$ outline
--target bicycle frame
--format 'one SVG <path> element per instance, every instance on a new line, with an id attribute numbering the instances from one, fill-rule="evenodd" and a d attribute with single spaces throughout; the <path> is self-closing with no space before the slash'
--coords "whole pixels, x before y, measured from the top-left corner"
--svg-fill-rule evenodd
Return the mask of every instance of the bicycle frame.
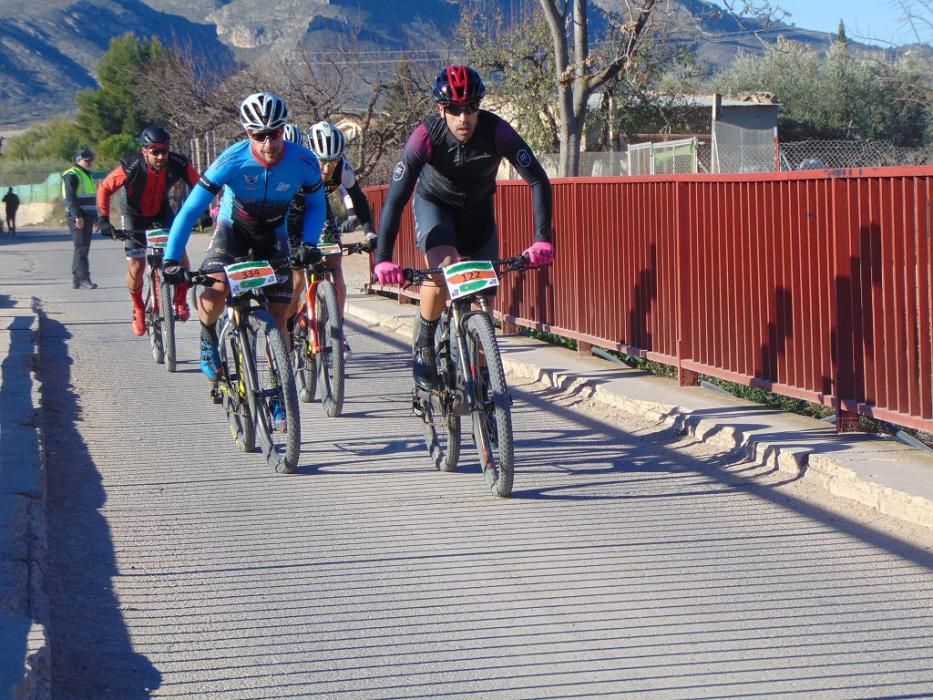
<path id="1" fill-rule="evenodd" d="M 449 346 L 456 342 L 457 364 L 455 368 L 463 379 L 469 412 L 476 409 L 474 368 L 468 355 L 470 351 L 465 346 L 464 320 L 472 313 L 486 313 L 492 319 L 488 298 L 480 293 L 466 295 L 449 301 L 446 310 L 454 324 L 448 324 L 446 333 Z M 527 260 L 521 256 L 492 261 L 497 268 L 497 275 L 500 277 L 507 272 L 528 269 Z M 441 267 L 423 270 L 410 270 L 410 283 L 427 280 L 431 275 L 441 273 Z M 457 389 L 450 386 L 446 376 L 443 389 Z M 479 305 L 479 310 L 471 309 L 472 304 Z"/>
<path id="2" fill-rule="evenodd" d="M 217 335 L 217 345 L 220 352 L 218 379 L 211 385 L 211 396 L 215 403 L 224 404 L 234 440 L 243 451 L 250 451 L 258 444 L 268 463 L 280 472 L 289 472 L 294 468 L 300 448 L 300 426 L 298 422 L 297 400 L 291 380 L 292 372 L 284 343 L 266 306 L 265 294 L 258 288 L 242 288 L 235 293 L 232 281 L 227 279 L 225 308 Z M 277 428 L 270 413 L 272 401 L 281 401 L 289 427 Z M 190 283 L 216 287 L 221 281 L 202 272 L 187 275 Z M 287 434 L 285 453 L 279 453 L 274 433 Z M 274 277 L 280 279 L 284 259 L 275 261 L 263 261 L 271 266 L 275 273 Z M 253 346 L 253 341 L 261 335 L 265 338 L 265 353 Z M 272 383 L 261 380 L 267 370 Z M 261 278 L 269 280 L 268 273 L 257 271 Z M 236 383 L 232 382 L 231 363 L 236 375 Z M 263 357 L 268 368 L 264 371 L 260 365 Z M 238 279 L 241 285 L 250 275 Z"/>
<path id="3" fill-rule="evenodd" d="M 331 278 L 332 272 L 325 264 L 328 256 L 324 256 L 317 264 L 302 269 L 305 279 L 305 289 L 303 301 L 297 312 L 298 322 L 307 322 L 308 338 L 312 354 L 320 354 L 321 350 L 315 299 L 318 285 L 325 280 L 333 282 Z M 340 245 L 342 256 L 345 252 L 358 253 L 365 250 L 359 243 L 350 245 Z"/>

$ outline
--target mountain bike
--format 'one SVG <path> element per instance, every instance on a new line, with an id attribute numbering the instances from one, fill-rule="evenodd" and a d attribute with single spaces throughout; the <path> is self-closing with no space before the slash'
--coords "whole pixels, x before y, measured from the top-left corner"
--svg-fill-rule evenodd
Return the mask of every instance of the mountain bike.
<path id="1" fill-rule="evenodd" d="M 532 269 L 526 258 L 521 256 L 492 261 L 462 261 L 443 268 L 425 269 L 406 268 L 403 273 L 408 284 L 420 284 L 435 274 L 443 273 L 451 301 L 442 314 L 436 328 L 434 342 L 439 382 L 434 390 L 426 391 L 417 387 L 413 390 L 412 406 L 414 413 L 422 419 L 427 449 L 436 468 L 441 471 L 455 471 L 459 460 L 461 443 L 461 418 L 468 415 L 472 418 L 472 434 L 485 479 L 493 495 L 506 498 L 511 494 L 514 474 L 513 436 L 511 418 L 511 397 L 505 376 L 486 297 L 482 295 L 483 290 L 497 286 L 499 277 L 507 272 Z M 479 311 L 472 308 L 474 303 L 480 306 Z"/>
<path id="2" fill-rule="evenodd" d="M 341 415 L 344 399 L 345 351 L 342 310 L 338 306 L 336 291 L 326 264 L 326 256 L 369 252 L 364 243 L 346 245 L 334 243 L 317 246 L 323 256 L 321 261 L 303 269 L 306 279 L 305 297 L 296 314 L 292 338 L 292 360 L 300 400 L 305 403 L 312 402 L 318 393 L 325 413 L 329 418 Z"/>
<path id="3" fill-rule="evenodd" d="M 228 284 L 226 307 L 218 325 L 219 376 L 210 389 L 213 402 L 224 405 L 231 434 L 236 445 L 242 452 L 253 452 L 258 446 L 269 464 L 278 473 L 291 473 L 297 465 L 301 441 L 298 401 L 291 365 L 285 343 L 271 315 L 266 308 L 262 288 L 278 282 L 283 271 L 290 268 L 290 260 L 252 260 L 244 257 L 225 267 Z M 218 281 L 201 270 L 186 275 L 192 285 L 214 286 Z"/>
<path id="4" fill-rule="evenodd" d="M 174 297 L 174 285 L 166 284 L 159 273 L 169 233 L 167 229 L 134 230 L 128 229 L 114 229 L 114 240 L 131 240 L 142 246 L 145 238 L 146 256 L 146 268 L 142 282 L 145 288 L 143 292 L 146 330 L 149 337 L 153 358 L 157 364 L 165 364 L 169 372 L 176 372 L 175 322 L 173 301 Z"/>

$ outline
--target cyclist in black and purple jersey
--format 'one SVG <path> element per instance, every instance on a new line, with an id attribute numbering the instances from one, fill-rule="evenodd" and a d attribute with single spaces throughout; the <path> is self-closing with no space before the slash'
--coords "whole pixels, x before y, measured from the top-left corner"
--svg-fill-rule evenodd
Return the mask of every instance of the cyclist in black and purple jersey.
<path id="1" fill-rule="evenodd" d="M 464 258 L 495 260 L 499 254 L 493 203 L 498 166 L 505 157 L 532 188 L 536 242 L 524 252 L 533 265 L 545 265 L 553 261 L 551 187 L 547 175 L 525 141 L 500 117 L 479 107 L 486 90 L 478 71 L 463 65 L 450 65 L 439 72 L 432 93 L 438 111 L 425 119 L 411 133 L 393 172 L 379 224 L 375 271 L 380 284 L 402 284 L 402 269 L 391 260 L 403 208 L 417 185 L 413 203 L 417 246 L 424 254 L 428 268 L 445 266 Z M 446 301 L 446 290 L 439 278 L 421 285 L 419 324 L 414 350 L 413 373 L 417 386 L 428 391 L 438 384 L 433 342 L 435 328 Z"/>

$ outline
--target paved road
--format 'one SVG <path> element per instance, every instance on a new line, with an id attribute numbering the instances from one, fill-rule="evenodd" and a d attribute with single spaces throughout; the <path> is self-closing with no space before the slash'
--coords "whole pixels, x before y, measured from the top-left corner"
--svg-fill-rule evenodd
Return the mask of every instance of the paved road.
<path id="1" fill-rule="evenodd" d="M 749 483 L 730 458 L 651 424 L 631 420 L 623 426 L 580 413 L 531 384 L 515 387 L 517 474 L 513 499 L 490 497 L 470 453 L 462 474 L 440 474 L 428 467 L 418 423 L 410 414 L 408 362 L 403 341 L 349 324 L 354 353 L 344 418 L 327 420 L 316 404 L 303 413 L 303 457 L 296 476 L 274 475 L 257 454 L 240 455 L 230 441 L 223 413 L 211 403 L 195 364 L 195 325 L 179 328 L 180 371 L 172 376 L 152 363 L 147 342 L 131 335 L 119 245 L 96 240 L 91 267 L 101 289 L 81 292 L 70 289 L 70 242 L 62 232 L 31 232 L 0 250 L 0 286 L 42 300 L 42 375 L 48 451 L 51 636 L 55 698 L 221 697 L 225 698 L 566 697 L 933 697 L 933 558 L 930 553 L 785 491 Z"/>

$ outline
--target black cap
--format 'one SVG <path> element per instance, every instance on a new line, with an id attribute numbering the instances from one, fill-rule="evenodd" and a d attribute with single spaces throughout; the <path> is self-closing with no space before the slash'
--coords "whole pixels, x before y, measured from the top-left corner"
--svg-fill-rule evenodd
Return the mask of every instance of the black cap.
<path id="1" fill-rule="evenodd" d="M 94 160 L 94 153 L 89 149 L 85 148 L 78 151 L 75 156 L 75 160 Z"/>

